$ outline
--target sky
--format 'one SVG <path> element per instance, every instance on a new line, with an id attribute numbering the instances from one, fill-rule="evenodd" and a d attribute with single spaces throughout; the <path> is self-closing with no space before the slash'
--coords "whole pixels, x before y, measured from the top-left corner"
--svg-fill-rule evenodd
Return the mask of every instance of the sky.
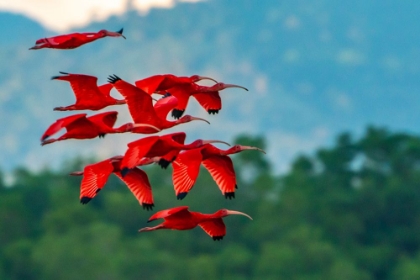
<path id="1" fill-rule="evenodd" d="M 142 14 L 146 14 L 152 7 L 171 8 L 178 2 L 197 2 L 203 0 L 87 0 L 20 0 L 0 0 L 0 11 L 4 11 L 22 14 L 38 22 L 48 29 L 58 32 L 68 31 L 70 29 L 85 26 L 91 22 L 97 20 L 104 20 L 110 16 L 123 14 L 127 9 L 132 8 L 137 10 Z"/>

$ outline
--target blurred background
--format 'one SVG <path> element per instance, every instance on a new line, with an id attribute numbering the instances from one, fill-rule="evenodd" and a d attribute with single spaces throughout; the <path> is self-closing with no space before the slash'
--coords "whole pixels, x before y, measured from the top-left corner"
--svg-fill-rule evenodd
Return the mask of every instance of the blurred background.
<path id="1" fill-rule="evenodd" d="M 420 116 L 420 39 L 420 2 L 383 0 L 341 2 L 332 0 L 262 1 L 242 0 L 160 1 L 122 0 L 111 1 L 0 1 L 0 156 L 0 279 L 345 279 L 420 279 L 420 140 L 417 120 Z M 57 119 L 74 113 L 52 111 L 54 107 L 74 104 L 74 96 L 67 82 L 49 80 L 60 71 L 97 76 L 100 85 L 113 73 L 130 83 L 152 75 L 167 73 L 183 76 L 198 74 L 247 87 L 249 91 L 227 89 L 221 92 L 223 108 L 217 115 L 209 115 L 192 99 L 187 113 L 208 119 L 212 124 L 190 123 L 164 132 L 186 131 L 188 143 L 198 138 L 223 140 L 235 144 L 253 145 L 267 150 L 267 156 L 250 150 L 232 157 L 238 177 L 238 188 L 235 200 L 225 200 L 206 170 L 202 170 L 194 189 L 183 201 L 176 200 L 171 182 L 171 168 L 162 171 L 157 165 L 144 167 L 151 181 L 156 206 L 153 212 L 143 210 L 128 189 L 113 175 L 101 193 L 86 206 L 79 203 L 80 178 L 68 177 L 69 172 L 82 169 L 85 165 L 125 152 L 127 143 L 140 137 L 128 134 L 108 135 L 104 139 L 68 140 L 41 147 L 40 138 L 47 127 Z M 137 233 L 154 211 L 187 204 L 191 210 L 209 213 L 225 208 L 246 212 L 255 219 L 251 222 L 242 216 L 226 217 L 227 234 L 222 242 L 215 242 L 200 229 Z M 72 50 L 45 49 L 29 51 L 37 39 L 65 33 L 106 30 L 116 31 L 123 27 L 126 38 L 105 38 Z M 101 110 L 118 110 L 117 125 L 132 121 L 124 105 Z M 121 98 L 113 89 L 112 96 Z"/>

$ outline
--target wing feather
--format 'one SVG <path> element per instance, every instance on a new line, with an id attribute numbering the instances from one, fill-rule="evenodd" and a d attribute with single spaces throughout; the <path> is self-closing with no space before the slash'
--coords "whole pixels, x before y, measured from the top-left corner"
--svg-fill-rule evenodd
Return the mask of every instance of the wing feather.
<path id="1" fill-rule="evenodd" d="M 226 156 L 212 156 L 202 162 L 204 167 L 207 169 L 214 180 L 223 194 L 228 193 L 235 192 L 236 184 L 236 177 L 232 161 L 230 157 Z"/>

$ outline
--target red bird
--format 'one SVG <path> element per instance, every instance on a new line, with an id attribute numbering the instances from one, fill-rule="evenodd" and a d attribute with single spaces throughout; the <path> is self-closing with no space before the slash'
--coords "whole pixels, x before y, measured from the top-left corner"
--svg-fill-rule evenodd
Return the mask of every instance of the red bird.
<path id="1" fill-rule="evenodd" d="M 158 219 L 164 219 L 164 222 L 154 227 L 146 227 L 139 230 L 139 232 L 150 231 L 162 229 L 183 230 L 187 230 L 195 228 L 196 226 L 200 226 L 203 230 L 215 240 L 221 240 L 226 234 L 226 227 L 222 218 L 231 215 L 242 215 L 247 217 L 252 220 L 250 216 L 242 212 L 224 209 L 219 210 L 212 214 L 203 214 L 199 212 L 190 212 L 187 205 L 178 207 L 160 211 L 156 213 L 149 218 L 148 222 Z"/>
<path id="2" fill-rule="evenodd" d="M 178 98 L 178 104 L 172 112 L 172 116 L 177 119 L 181 117 L 185 110 L 187 106 L 190 96 L 194 96 L 201 106 L 210 114 L 216 114 L 222 107 L 219 91 L 223 90 L 227 88 L 241 88 L 247 91 L 249 90 L 244 87 L 238 85 L 221 83 L 217 83 L 212 86 L 204 86 L 193 83 L 187 83 L 181 85 L 175 86 L 167 90 L 170 94 Z M 166 92 L 160 91 L 159 94 L 163 94 Z"/>
<path id="3" fill-rule="evenodd" d="M 114 111 L 106 112 L 87 117 L 87 114 L 76 114 L 59 119 L 51 125 L 49 127 L 44 133 L 41 138 L 41 145 L 49 144 L 58 141 L 69 139 L 89 139 L 97 137 L 97 136 L 102 137 L 109 133 L 120 133 L 129 132 L 134 128 L 138 126 L 144 126 L 141 124 L 137 124 L 127 123 L 117 128 L 113 128 L 116 121 L 118 112 Z M 65 134 L 56 139 L 47 139 L 63 128 L 67 129 Z M 159 131 L 157 127 L 155 131 Z"/>
<path id="4" fill-rule="evenodd" d="M 87 75 L 79 74 L 72 74 L 61 72 L 62 76 L 55 76 L 51 78 L 53 79 L 67 81 L 69 82 L 71 86 L 76 97 L 76 104 L 64 107 L 57 107 L 53 109 L 57 111 L 78 110 L 99 110 L 111 105 L 119 105 L 127 103 L 125 100 L 118 100 L 110 96 L 110 92 L 113 87 L 113 84 L 105 84 L 101 86 L 97 87 L 97 77 Z"/>
<path id="5" fill-rule="evenodd" d="M 235 197 L 235 190 L 237 187 L 235 172 L 231 158 L 227 155 L 238 153 L 245 150 L 256 150 L 265 153 L 262 149 L 250 146 L 236 145 L 226 150 L 222 150 L 210 144 L 208 144 L 198 148 L 186 151 L 180 153 L 172 164 L 173 168 L 173 183 L 177 199 L 183 199 L 192 188 L 196 181 L 200 170 L 200 162 L 207 169 L 214 180 L 225 197 L 231 199 Z"/>
<path id="6" fill-rule="evenodd" d="M 81 182 L 80 197 L 80 203 L 85 204 L 95 197 L 98 192 L 105 186 L 109 176 L 113 173 L 124 182 L 144 209 L 151 210 L 154 205 L 151 186 L 146 173 L 142 170 L 138 168 L 131 169 L 123 178 L 120 173 L 120 165 L 122 156 L 116 156 L 106 160 L 85 166 L 84 171 L 78 171 L 70 173 L 70 175 L 77 176 L 83 175 L 83 178 Z M 138 165 L 147 165 L 156 161 L 153 159 L 145 159 Z"/>
<path id="7" fill-rule="evenodd" d="M 223 141 L 215 140 L 203 140 L 199 139 L 189 144 L 184 145 L 186 134 L 183 132 L 179 132 L 175 133 L 159 136 L 150 136 L 128 143 L 128 149 L 125 154 L 121 164 L 123 175 L 129 169 L 137 166 L 139 161 L 140 161 L 145 157 L 151 158 L 156 157 L 160 157 L 159 164 L 162 168 L 166 168 L 176 157 L 181 150 L 185 150 L 197 148 L 209 143 L 223 143 L 229 146 L 229 144 Z"/>
<path id="8" fill-rule="evenodd" d="M 161 99 L 153 106 L 152 99 L 150 95 L 133 85 L 121 79 L 115 75 L 109 76 L 108 81 L 124 96 L 134 123 L 142 123 L 149 124 L 162 130 L 170 128 L 176 125 L 189 122 L 195 120 L 200 120 L 208 123 L 208 120 L 187 115 L 176 121 L 168 121 L 166 118 L 168 113 L 177 106 L 177 98 L 168 95 Z M 156 130 L 151 128 L 143 127 L 141 128 L 137 128 L 132 131 L 134 133 L 141 133 L 145 134 L 156 133 Z"/>
<path id="9" fill-rule="evenodd" d="M 101 30 L 97 32 L 78 33 L 74 33 L 70 34 L 60 35 L 48 38 L 43 38 L 36 41 L 36 45 L 30 48 L 29 50 L 33 50 L 45 48 L 62 49 L 73 49 L 85 44 L 108 36 L 113 37 L 122 37 L 125 39 L 125 35 L 122 35 L 123 29 L 116 32 L 112 32 L 105 30 Z"/>
<path id="10" fill-rule="evenodd" d="M 157 75 L 151 76 L 141 80 L 136 81 L 135 84 L 136 86 L 149 94 L 152 94 L 156 92 L 163 92 L 173 87 L 186 84 L 191 84 L 203 80 L 211 80 L 217 83 L 217 81 L 209 77 L 199 76 L 200 75 L 195 75 L 188 77 L 181 76 L 177 76 L 170 74 L 165 74 L 161 75 Z"/>

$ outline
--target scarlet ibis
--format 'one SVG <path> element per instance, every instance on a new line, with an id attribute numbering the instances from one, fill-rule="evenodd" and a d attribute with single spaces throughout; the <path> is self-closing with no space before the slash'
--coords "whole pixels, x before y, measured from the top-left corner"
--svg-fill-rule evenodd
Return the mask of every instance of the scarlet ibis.
<path id="1" fill-rule="evenodd" d="M 245 150 L 256 150 L 265 153 L 262 149 L 251 146 L 236 145 L 226 150 L 222 150 L 210 144 L 206 144 L 198 148 L 181 152 L 173 162 L 173 182 L 176 195 L 178 199 L 183 199 L 192 188 L 196 181 L 200 170 L 200 162 L 207 169 L 214 180 L 225 197 L 231 199 L 235 197 L 235 190 L 237 187 L 236 176 L 232 161 L 229 155 L 241 152 Z"/>
<path id="2" fill-rule="evenodd" d="M 105 30 L 101 30 L 97 32 L 76 33 L 54 36 L 55 37 L 44 38 L 37 40 L 35 45 L 28 50 L 33 50 L 45 48 L 62 49 L 73 49 L 85 44 L 108 36 L 113 37 L 122 37 L 126 39 L 123 34 L 123 29 L 116 32 L 113 32 Z"/>
<path id="3" fill-rule="evenodd" d="M 120 171 L 120 165 L 122 156 L 116 156 L 105 160 L 85 166 L 84 170 L 70 173 L 70 175 L 77 176 L 83 175 L 80 192 L 80 201 L 83 205 L 87 203 L 96 196 L 99 191 L 105 186 L 109 176 L 113 173 L 125 183 L 129 189 L 134 195 L 138 201 L 143 207 L 143 209 L 152 210 L 154 204 L 151 187 L 147 174 L 142 170 L 138 168 L 131 169 L 124 177 L 121 176 Z M 138 165 L 146 165 L 155 162 L 155 159 L 151 158 L 152 159 L 146 158 Z"/>
<path id="4" fill-rule="evenodd" d="M 176 76 L 172 74 L 164 74 L 160 75 L 156 75 L 152 76 L 139 80 L 135 82 L 136 87 L 141 89 L 149 94 L 154 94 L 152 93 L 166 91 L 171 88 L 179 85 L 188 84 L 194 83 L 203 80 L 211 80 L 217 83 L 217 81 L 212 78 L 198 75 L 193 75 L 189 77 L 181 76 Z"/>
<path id="5" fill-rule="evenodd" d="M 145 126 L 152 127 L 147 124 L 137 124 L 127 123 L 117 128 L 113 128 L 116 121 L 118 112 L 114 111 L 106 112 L 87 117 L 87 114 L 76 114 L 59 119 L 51 125 L 48 128 L 41 137 L 41 146 L 55 142 L 73 138 L 74 139 L 89 139 L 97 137 L 97 136 L 102 137 L 109 133 L 122 133 L 131 131 L 134 127 Z M 56 139 L 47 139 L 63 128 L 67 129 L 65 134 Z M 157 132 L 160 129 L 155 128 Z"/>
<path id="6" fill-rule="evenodd" d="M 185 145 L 184 142 L 187 135 L 183 132 L 177 132 L 160 136 L 150 136 L 128 143 L 128 148 L 121 163 L 121 167 L 123 174 L 129 169 L 137 166 L 139 161 L 146 157 L 150 158 L 155 157 L 161 157 L 158 163 L 162 168 L 166 168 L 176 157 L 181 150 L 186 150 L 200 147 L 208 143 L 222 143 L 229 145 L 228 143 L 218 140 L 205 140 L 199 139 L 189 144 Z"/>
<path id="7" fill-rule="evenodd" d="M 173 126 L 188 122 L 195 120 L 200 120 L 208 123 L 208 120 L 187 115 L 176 121 L 169 121 L 166 119 L 167 115 L 172 109 L 176 107 L 178 102 L 176 97 L 167 95 L 161 99 L 153 106 L 152 100 L 151 96 L 144 91 L 114 75 L 108 77 L 108 81 L 124 96 L 134 123 L 142 123 L 149 124 L 162 130 L 173 127 Z M 148 134 L 157 132 L 153 128 L 141 127 L 142 128 L 137 128 L 132 131 L 134 133 L 139 133 Z"/>
<path id="8" fill-rule="evenodd" d="M 232 84 L 218 83 L 211 86 L 204 86 L 193 83 L 186 83 L 170 88 L 166 91 L 178 98 L 178 105 L 172 111 L 172 116 L 177 119 L 181 117 L 185 110 L 187 106 L 190 96 L 193 96 L 204 109 L 210 114 L 217 114 L 222 107 L 219 91 L 229 88 L 240 88 L 248 91 L 248 89 L 242 86 Z M 164 92 L 157 92 L 162 94 Z"/>
<path id="9" fill-rule="evenodd" d="M 247 217 L 252 220 L 252 219 L 249 215 L 242 212 L 231 210 L 221 209 L 212 214 L 205 214 L 198 212 L 193 212 L 188 210 L 188 206 L 180 206 L 157 212 L 149 218 L 148 222 L 158 219 L 164 219 L 163 223 L 153 227 L 146 227 L 139 230 L 139 232 L 159 230 L 160 229 L 185 230 L 193 229 L 197 226 L 199 226 L 210 236 L 215 240 L 222 240 L 226 233 L 226 227 L 222 218 L 232 215 L 242 215 Z"/>
<path id="10" fill-rule="evenodd" d="M 58 76 L 53 76 L 52 79 L 65 81 L 69 82 L 74 93 L 76 98 L 76 104 L 64 107 L 57 107 L 53 109 L 57 111 L 78 110 L 99 110 L 108 106 L 113 105 L 117 105 L 126 104 L 125 100 L 118 100 L 110 96 L 110 92 L 114 85 L 108 83 L 98 87 L 97 84 L 97 77 L 81 74 L 71 74 L 64 72 L 59 72 L 64 75 Z"/>

